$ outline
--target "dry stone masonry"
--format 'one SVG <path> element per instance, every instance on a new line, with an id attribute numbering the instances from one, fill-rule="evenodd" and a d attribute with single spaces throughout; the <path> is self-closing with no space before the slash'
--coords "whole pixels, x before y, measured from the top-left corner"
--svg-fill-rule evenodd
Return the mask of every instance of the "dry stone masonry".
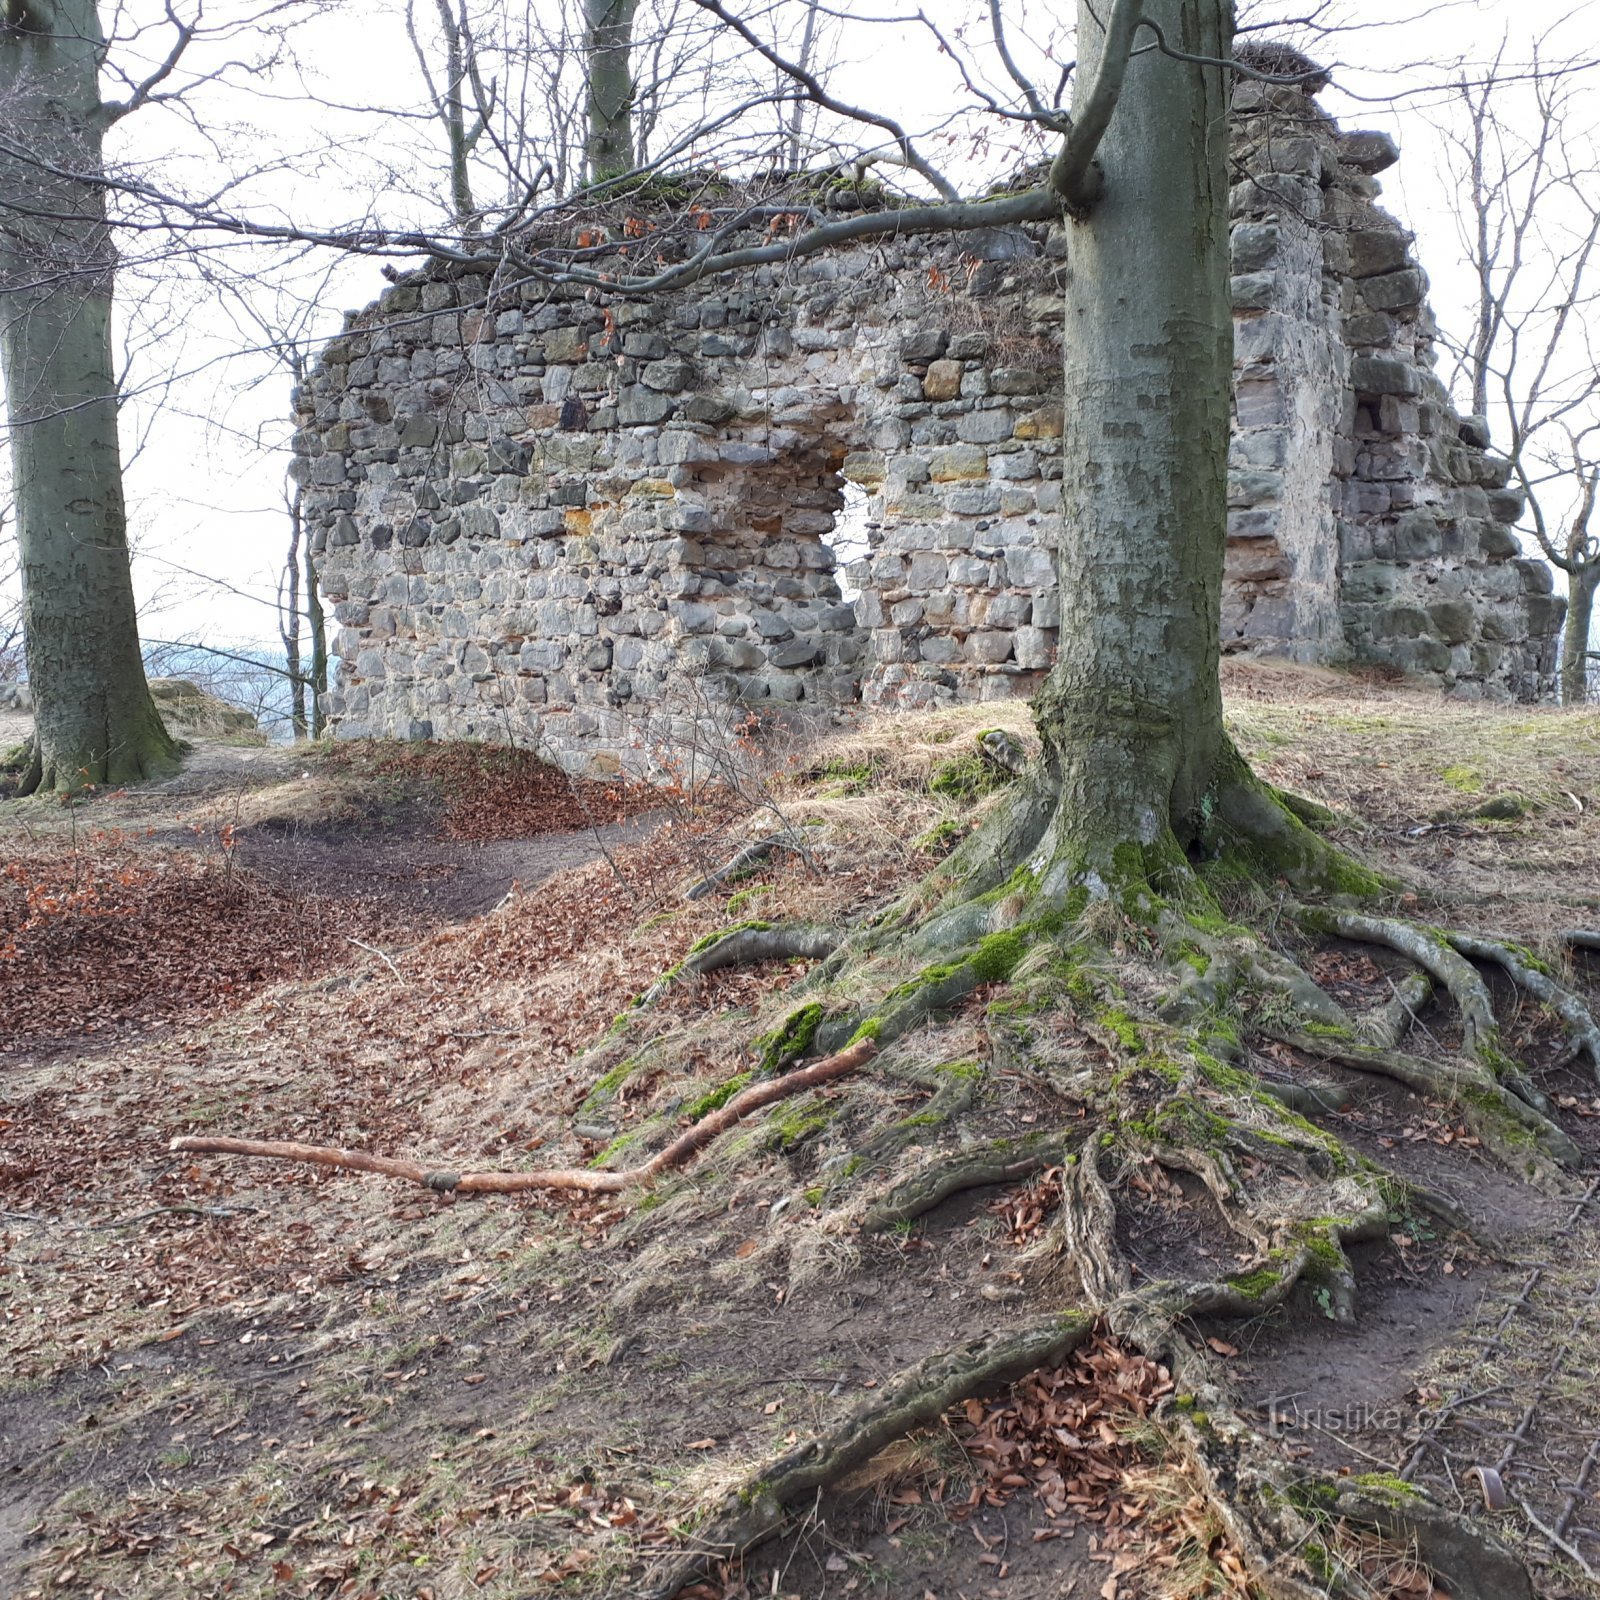
<path id="1" fill-rule="evenodd" d="M 1059 613 L 1052 551 L 1060 538 L 1060 294 L 1069 231 L 1042 226 L 941 239 L 892 241 L 724 277 L 658 300 L 611 300 L 435 270 L 406 277 L 347 325 L 298 393 L 297 471 L 325 598 L 335 607 L 340 668 L 327 710 L 339 733 L 534 741 L 569 765 L 603 771 L 640 762 L 640 745 L 702 726 L 711 705 L 925 704 L 1030 693 L 1051 665 Z M 1524 559 L 1511 527 L 1521 508 L 1479 422 L 1456 416 L 1433 369 L 1433 326 L 1408 235 L 1374 203 L 1394 147 L 1379 133 L 1342 134 L 1303 91 L 1245 83 L 1235 92 L 1234 289 L 1237 375 L 1223 648 L 1394 665 L 1463 694 L 1531 699 L 1549 692 L 1561 611 L 1544 564 Z M 838 558 L 848 504 L 866 553 Z"/>

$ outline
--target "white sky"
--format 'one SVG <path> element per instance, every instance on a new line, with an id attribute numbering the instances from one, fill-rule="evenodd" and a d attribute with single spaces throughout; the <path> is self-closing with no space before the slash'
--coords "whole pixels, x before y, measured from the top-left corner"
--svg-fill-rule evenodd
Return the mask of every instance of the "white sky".
<path id="1" fill-rule="evenodd" d="M 248 310 L 191 277 L 175 291 L 147 272 L 130 272 L 119 287 L 126 321 L 141 347 L 132 372 L 185 374 L 155 408 L 137 399 L 127 409 L 125 449 L 136 580 L 145 635 L 234 645 L 274 639 L 273 613 L 247 596 L 271 601 L 287 534 L 283 491 L 290 379 L 269 355 L 236 353 L 261 341 Z M 228 164 L 325 139 L 348 147 L 325 156 L 312 176 L 261 175 L 249 188 L 252 199 L 312 225 L 338 221 L 372 207 L 413 220 L 422 204 L 404 191 L 427 186 L 418 161 L 402 144 L 426 135 L 422 122 L 385 131 L 376 120 L 303 102 L 301 84 L 310 77 L 325 100 L 351 105 L 419 106 L 421 81 L 402 27 L 402 0 L 361 0 L 320 11 L 290 37 L 304 72 L 281 68 L 238 91 L 212 90 L 198 105 Z M 1565 18 L 1568 49 L 1582 48 L 1600 33 L 1600 3 L 1575 6 L 1569 0 L 1464 1 L 1406 26 L 1359 29 L 1307 48 L 1322 62 L 1343 62 L 1320 102 L 1348 128 L 1381 126 L 1396 136 L 1403 160 L 1383 176 L 1387 205 L 1418 233 L 1418 254 L 1432 276 L 1434 309 L 1445 326 L 1463 327 L 1472 291 L 1465 274 L 1432 111 L 1411 100 L 1383 101 L 1396 85 L 1437 79 L 1441 52 L 1483 60 L 1509 35 L 1511 59 L 1525 58 L 1529 38 Z M 919 28 L 849 25 L 842 30 L 830 87 L 842 98 L 886 110 L 915 130 L 939 122 L 956 99 L 950 67 Z M 341 311 L 367 303 L 384 287 L 376 262 L 302 261 L 296 288 L 253 296 L 255 313 L 274 324 L 336 332 Z M 158 109 L 128 121 L 125 148 L 156 180 L 176 169 L 192 182 L 211 182 L 217 156 Z M 1069 5 L 1009 0 L 1022 54 L 1030 21 L 1070 12 Z M 1353 22 L 1391 22 L 1399 8 L 1385 0 L 1352 0 L 1343 13 Z M 894 6 L 842 0 L 852 15 L 885 14 Z M 960 0 L 928 8 L 954 29 Z M 136 48 L 157 56 L 166 46 L 154 32 Z M 130 14 L 160 15 L 150 0 L 137 0 Z M 942 164 L 949 146 L 931 141 L 928 153 Z M 244 134 L 218 130 L 218 122 L 249 124 Z M 189 155 L 173 168 L 170 151 L 180 143 Z"/>

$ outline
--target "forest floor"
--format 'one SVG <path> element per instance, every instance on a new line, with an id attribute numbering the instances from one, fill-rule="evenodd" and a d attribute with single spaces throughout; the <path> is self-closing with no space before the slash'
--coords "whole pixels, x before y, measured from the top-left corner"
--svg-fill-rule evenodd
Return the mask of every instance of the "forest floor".
<path id="1" fill-rule="evenodd" d="M 779 776 L 715 798 L 571 782 L 513 751 L 369 745 L 289 750 L 201 739 L 178 777 L 128 794 L 0 806 L 0 1595 L 395 1597 L 422 1600 L 637 1593 L 685 1547 L 705 1506 L 929 1354 L 1063 1302 L 1050 1236 L 1061 1172 L 955 1195 L 908 1227 L 864 1232 L 863 1205 L 917 1163 L 970 1142 L 1086 1117 L 1060 1076 L 992 1056 L 984 991 L 870 1066 L 742 1121 L 683 1170 L 625 1195 L 473 1197 L 303 1166 L 169 1152 L 175 1134 L 222 1134 L 356 1147 L 448 1168 L 625 1165 L 741 1085 L 806 961 L 677 978 L 631 1008 L 705 936 L 748 919 L 857 923 L 925 874 L 984 811 L 973 735 L 998 724 L 1032 747 L 1023 706 L 857 719 L 789 755 Z M 1244 1410 L 1296 1461 L 1337 1473 L 1401 1475 L 1453 1509 L 1482 1512 L 1473 1467 L 1497 1467 L 1509 1499 L 1486 1523 L 1528 1561 L 1546 1600 L 1600 1593 L 1600 1094 L 1540 1010 L 1497 986 L 1507 1037 L 1594 1168 L 1557 1197 L 1493 1164 L 1453 1108 L 1267 1044 L 1250 1061 L 1264 1075 L 1337 1082 L 1348 1102 L 1315 1118 L 1357 1150 L 1457 1201 L 1482 1243 L 1420 1219 L 1356 1253 L 1360 1319 L 1337 1327 L 1309 1291 L 1256 1320 L 1192 1326 Z M 1172 1387 L 1163 1368 L 1101 1337 L 1060 1368 L 963 1407 L 876 1457 L 745 1562 L 714 1566 L 690 1595 L 923 1600 L 1180 1597 L 1252 1592 L 1162 1424 Z M 1471 706 L 1329 673 L 1231 665 L 1226 676 L 1232 733 L 1262 774 L 1339 812 L 1341 842 L 1410 885 L 1410 914 L 1508 935 L 1554 956 L 1560 929 L 1600 926 L 1600 713 Z M 1238 1250 L 1199 1184 L 1145 1161 L 1108 1172 L 1123 1244 L 1146 1275 L 1210 1276 Z M 1394 968 L 1374 950 L 1334 944 L 1310 956 L 1318 980 L 1353 1003 L 1386 998 Z M 1447 1594 L 1408 1555 L 1335 1529 L 1379 1595 Z M 750 839 L 788 830 L 805 843 L 692 901 L 683 891 Z M 1454 1019 L 1425 1011 L 1420 1049 L 1452 1049 Z M 973 1090 L 959 1119 L 926 1111 L 958 1079 Z M 1600 965 L 1578 956 L 1571 983 L 1600 1002 Z M 1094 1058 L 1067 1012 L 1056 1020 L 1062 1052 Z"/>

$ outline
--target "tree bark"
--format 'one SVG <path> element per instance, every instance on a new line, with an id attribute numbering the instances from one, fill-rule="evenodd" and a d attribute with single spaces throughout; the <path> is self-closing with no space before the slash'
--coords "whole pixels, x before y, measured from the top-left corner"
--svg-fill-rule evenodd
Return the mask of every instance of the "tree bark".
<path id="1" fill-rule="evenodd" d="M 325 728 L 328 681 L 328 660 L 325 619 L 313 554 L 307 542 L 303 553 L 305 600 L 311 647 L 310 688 L 310 732 L 313 739 L 321 738 Z"/>
<path id="2" fill-rule="evenodd" d="M 23 789 L 71 791 L 91 784 L 128 783 L 171 766 L 177 753 L 150 698 L 140 653 L 129 565 L 110 324 L 115 259 L 98 187 L 71 174 L 98 174 L 109 115 L 99 96 L 98 71 L 103 39 L 94 6 L 86 0 L 8 0 L 0 31 L 0 114 L 16 147 L 37 154 L 38 165 L 13 157 L 0 166 L 0 361 L 4 368 L 16 506 L 27 661 L 35 715 L 34 762 Z"/>
<path id="3" fill-rule="evenodd" d="M 1226 170 L 1228 73 L 1146 50 L 1131 59 L 1123 92 L 1099 149 L 1102 196 L 1071 230 L 1066 288 L 1063 531 L 1058 560 L 1062 611 L 1058 660 L 1034 705 L 1052 779 L 1060 786 L 1049 852 L 1079 883 L 1149 869 L 1155 858 L 1189 844 L 1201 833 L 1213 786 L 1234 757 L 1223 730 L 1219 676 L 1219 615 L 1225 536 L 1231 354 Z M 1230 51 L 1233 7 L 1225 0 L 1149 0 L 1143 9 L 1172 46 L 1216 60 Z M 1079 63 L 1096 63 L 1104 38 L 1095 5 L 1079 7 Z"/>
<path id="4" fill-rule="evenodd" d="M 585 0 L 587 82 L 587 158 L 589 182 L 594 183 L 628 172 L 634 165 L 632 118 L 634 89 L 631 65 L 632 26 L 638 0 Z"/>
<path id="5" fill-rule="evenodd" d="M 1592 618 L 1596 590 L 1600 585 L 1600 561 L 1575 562 L 1569 569 L 1569 593 L 1560 664 L 1561 699 L 1564 705 L 1577 705 L 1587 702 L 1590 640 L 1592 636 Z"/>

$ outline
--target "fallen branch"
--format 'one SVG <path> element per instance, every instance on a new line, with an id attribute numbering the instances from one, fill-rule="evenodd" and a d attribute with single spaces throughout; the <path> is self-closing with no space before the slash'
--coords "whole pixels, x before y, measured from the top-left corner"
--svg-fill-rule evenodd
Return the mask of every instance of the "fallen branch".
<path id="1" fill-rule="evenodd" d="M 878 1053 L 876 1044 L 867 1038 L 813 1065 L 751 1086 L 699 1121 L 643 1164 L 619 1172 L 584 1169 L 547 1169 L 542 1171 L 461 1173 L 425 1167 L 414 1162 L 357 1151 L 285 1141 L 258 1141 L 217 1137 L 185 1136 L 172 1140 L 172 1151 L 228 1154 L 288 1160 L 399 1178 L 441 1192 L 508 1194 L 544 1189 L 613 1193 L 651 1181 L 664 1172 L 684 1164 L 712 1140 L 757 1110 L 855 1070 Z"/>

